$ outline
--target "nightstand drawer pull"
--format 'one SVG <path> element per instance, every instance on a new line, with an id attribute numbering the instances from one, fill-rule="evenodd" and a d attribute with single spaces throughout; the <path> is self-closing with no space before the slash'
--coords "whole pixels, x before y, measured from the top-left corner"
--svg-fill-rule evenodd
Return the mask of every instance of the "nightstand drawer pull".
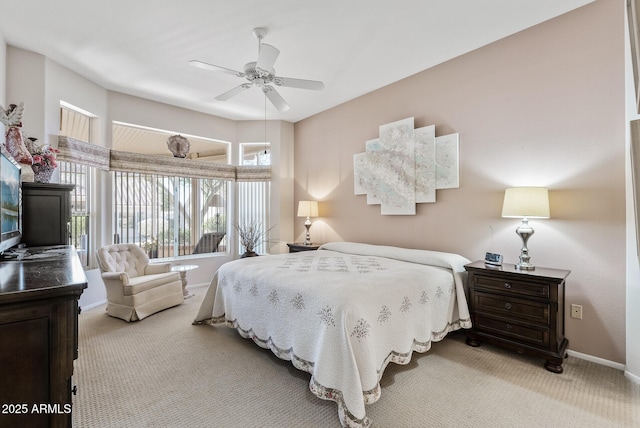
<path id="1" fill-rule="evenodd" d="M 507 330 L 512 330 L 513 327 L 509 324 L 505 324 L 507 325 L 505 326 Z"/>
<path id="2" fill-rule="evenodd" d="M 505 303 L 504 307 L 506 308 L 504 309 L 511 310 L 512 308 L 512 304 L 507 302 L 508 303 Z"/>
<path id="3" fill-rule="evenodd" d="M 504 285 L 504 287 L 508 289 L 512 288 L 512 284 L 508 282 L 505 282 Z"/>

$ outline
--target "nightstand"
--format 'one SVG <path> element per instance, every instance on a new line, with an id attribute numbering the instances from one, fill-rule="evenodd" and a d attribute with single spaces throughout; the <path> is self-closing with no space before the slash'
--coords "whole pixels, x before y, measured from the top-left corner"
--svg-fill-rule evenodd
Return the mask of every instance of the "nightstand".
<path id="1" fill-rule="evenodd" d="M 321 245 L 322 244 L 318 244 L 312 243 L 310 245 L 306 245 L 303 243 L 286 243 L 289 248 L 289 253 L 292 253 L 304 251 L 313 251 L 318 249 Z"/>
<path id="2" fill-rule="evenodd" d="M 571 271 L 540 267 L 527 271 L 516 270 L 515 265 L 506 263 L 498 267 L 485 266 L 484 261 L 477 261 L 464 266 L 468 273 L 468 302 L 473 326 L 467 333 L 467 345 L 478 346 L 484 341 L 522 353 L 526 353 L 546 359 L 545 368 L 553 373 L 563 373 L 562 365 L 569 342 L 564 336 L 564 308 L 565 280 Z"/>

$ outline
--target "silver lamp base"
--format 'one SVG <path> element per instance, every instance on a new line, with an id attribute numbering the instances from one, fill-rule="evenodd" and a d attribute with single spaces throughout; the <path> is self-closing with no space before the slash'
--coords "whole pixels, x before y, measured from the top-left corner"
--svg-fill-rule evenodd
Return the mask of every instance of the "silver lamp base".
<path id="1" fill-rule="evenodd" d="M 523 218 L 520 226 L 516 229 L 516 233 L 521 237 L 522 241 L 522 246 L 521 253 L 519 258 L 520 262 L 514 266 L 518 270 L 535 270 L 535 266 L 530 262 L 529 249 L 528 251 L 527 244 L 528 240 L 534 233 L 533 227 L 529 226 L 527 218 Z"/>
<path id="2" fill-rule="evenodd" d="M 304 245 L 311 245 L 310 234 L 310 230 L 311 224 L 310 217 L 307 217 L 305 222 L 304 225 L 306 229 L 306 235 Z"/>

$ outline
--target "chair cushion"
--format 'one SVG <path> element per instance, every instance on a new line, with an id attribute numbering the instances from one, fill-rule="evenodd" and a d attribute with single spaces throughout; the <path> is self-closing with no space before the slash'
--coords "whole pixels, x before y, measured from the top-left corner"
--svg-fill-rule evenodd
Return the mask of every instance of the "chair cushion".
<path id="1" fill-rule="evenodd" d="M 130 278 L 128 285 L 124 285 L 124 295 L 134 295 L 165 284 L 176 281 L 180 281 L 180 276 L 178 272 L 170 272 L 166 273 L 156 274 Z"/>

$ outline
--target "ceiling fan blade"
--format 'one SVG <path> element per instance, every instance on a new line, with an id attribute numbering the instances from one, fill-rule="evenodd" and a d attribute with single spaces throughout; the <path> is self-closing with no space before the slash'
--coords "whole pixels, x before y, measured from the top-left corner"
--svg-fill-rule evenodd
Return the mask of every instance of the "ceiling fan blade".
<path id="1" fill-rule="evenodd" d="M 317 81 L 301 79 L 282 77 L 275 76 L 273 80 L 273 83 L 278 86 L 304 89 L 315 90 L 320 90 L 324 89 L 324 85 L 322 81 Z"/>
<path id="2" fill-rule="evenodd" d="M 250 88 L 253 85 L 250 83 L 245 83 L 243 84 L 238 86 L 228 91 L 217 96 L 215 99 L 220 101 L 224 101 L 229 99 L 236 95 L 237 95 L 245 90 Z"/>
<path id="3" fill-rule="evenodd" d="M 219 72 L 223 72 L 229 74 L 239 77 L 245 77 L 245 74 L 242 72 L 223 67 L 211 64 L 197 60 L 192 60 L 188 63 L 195 67 L 211 71 Z"/>
<path id="4" fill-rule="evenodd" d="M 263 91 L 271 103 L 275 106 L 278 111 L 282 112 L 287 111 L 290 107 L 277 91 L 273 87 L 269 86 L 264 86 Z"/>
<path id="5" fill-rule="evenodd" d="M 255 67 L 259 68 L 265 71 L 270 71 L 273 67 L 276 60 L 280 52 L 277 48 L 267 44 L 262 44 L 261 43 L 257 62 Z"/>

